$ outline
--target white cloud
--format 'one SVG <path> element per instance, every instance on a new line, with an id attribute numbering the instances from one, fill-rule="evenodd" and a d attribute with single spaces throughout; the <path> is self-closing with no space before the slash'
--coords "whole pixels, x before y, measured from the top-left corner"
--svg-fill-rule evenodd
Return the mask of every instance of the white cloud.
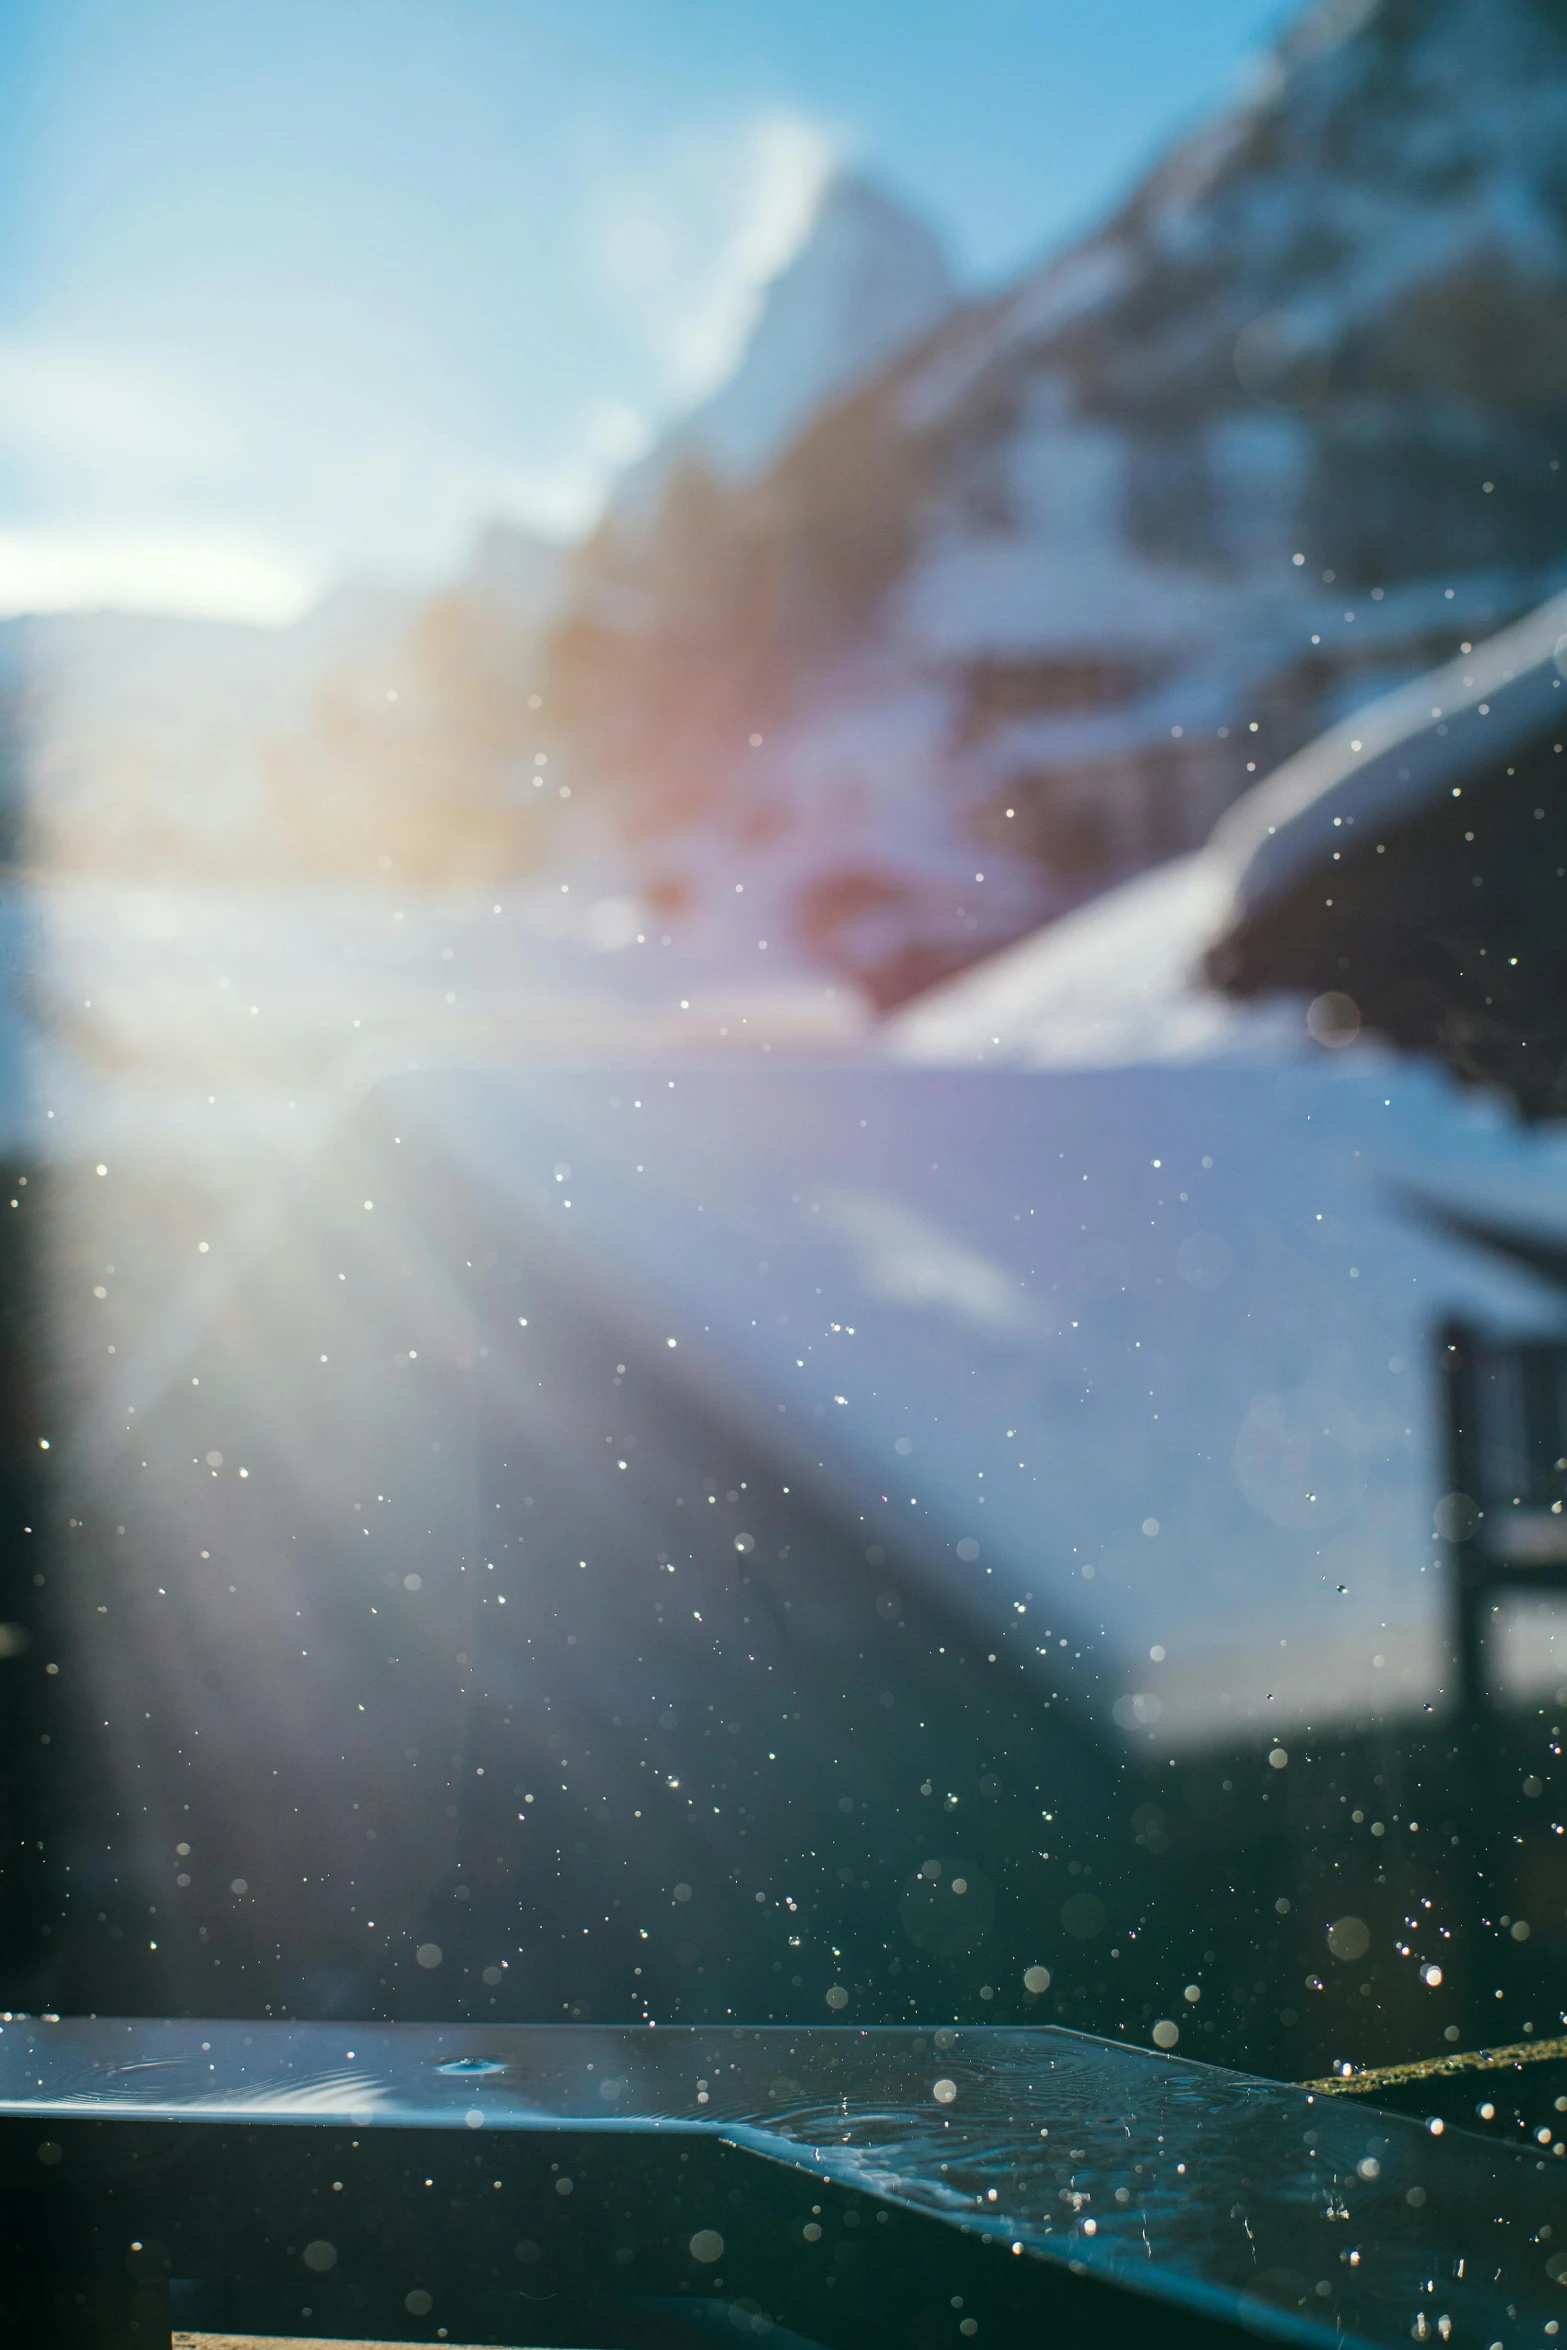
<path id="1" fill-rule="evenodd" d="M 37 488 L 114 495 L 132 478 L 143 498 L 211 479 L 234 461 L 237 451 L 234 430 L 185 377 L 140 354 L 67 341 L 13 338 L 0 341 L 0 448 Z"/>
<path id="2" fill-rule="evenodd" d="M 281 626 L 297 618 L 320 594 L 324 581 L 288 551 L 240 534 L 145 530 L 104 531 L 44 526 L 0 531 L 0 615 L 99 609 L 164 612 Z"/>
<path id="3" fill-rule="evenodd" d="M 552 536 L 573 536 L 593 519 L 609 472 L 646 444 L 646 425 L 625 403 L 602 402 L 589 413 L 565 462 L 529 467 L 478 446 L 427 417 L 296 370 L 259 378 L 198 353 L 180 367 L 141 351 L 45 339 L 0 341 L 0 462 L 22 493 L 0 525 L 0 613 L 110 608 L 165 611 L 275 623 L 296 617 L 331 577 L 347 571 L 435 580 L 458 566 L 484 520 L 503 516 Z"/>

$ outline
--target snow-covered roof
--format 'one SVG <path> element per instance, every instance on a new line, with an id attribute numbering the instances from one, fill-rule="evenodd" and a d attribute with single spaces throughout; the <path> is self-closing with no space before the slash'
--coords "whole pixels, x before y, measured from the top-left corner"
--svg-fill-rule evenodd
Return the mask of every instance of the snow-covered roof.
<path id="1" fill-rule="evenodd" d="M 1567 723 L 1567 692 L 1557 651 L 1567 643 L 1567 596 L 1560 596 L 1443 667 L 1379 699 L 1320 736 L 1234 805 L 1213 832 L 1209 853 L 1230 878 L 1230 916 L 1252 916 L 1284 896 L 1315 863 L 1332 855 L 1334 830 L 1347 818 L 1361 825 L 1395 826 L 1464 779 L 1504 760 L 1509 752 L 1538 737 L 1553 723 Z"/>
<path id="2" fill-rule="evenodd" d="M 1265 913 L 1343 844 L 1347 825 L 1392 829 L 1455 788 L 1502 772 L 1509 754 L 1567 722 L 1567 596 L 1561 596 L 1444 666 L 1364 707 L 1291 758 L 1229 808 L 1204 848 L 1124 884 L 920 997 L 884 1025 L 883 1047 L 894 1061 L 1066 1069 L 1220 1060 L 1283 1065 L 1309 1051 L 1297 1005 L 1279 996 L 1238 1001 L 1220 996 L 1203 978 L 1207 951 L 1237 923 Z"/>
<path id="3" fill-rule="evenodd" d="M 1230 903 L 1230 875 L 1215 855 L 1202 851 L 1143 874 L 925 994 L 884 1024 L 880 1038 L 889 1057 L 900 1062 L 1063 1069 L 1110 1068 L 1199 1060 L 1260 1060 L 1275 1067 L 1304 1050 L 1304 1033 L 1294 1005 L 1235 1003 L 1203 984 L 1202 957 Z"/>

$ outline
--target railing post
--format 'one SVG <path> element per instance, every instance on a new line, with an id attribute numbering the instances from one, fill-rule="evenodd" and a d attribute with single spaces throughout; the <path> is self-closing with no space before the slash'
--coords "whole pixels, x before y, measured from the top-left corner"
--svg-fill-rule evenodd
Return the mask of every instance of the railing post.
<path id="1" fill-rule="evenodd" d="M 1457 1787 L 1454 1799 L 1463 1837 L 1464 2000 L 1467 2037 L 1482 2044 L 1495 2019 L 1486 2011 L 1479 1972 L 1496 1809 L 1496 1718 L 1488 1687 L 1487 1632 L 1493 1585 L 1491 1562 L 1481 1539 L 1483 1470 L 1478 1421 L 1479 1339 L 1471 1327 L 1453 1321 L 1438 1334 L 1445 1417 L 1446 1505 L 1456 1514 L 1446 1538 L 1452 1542 L 1451 1636 L 1455 1670 Z"/>

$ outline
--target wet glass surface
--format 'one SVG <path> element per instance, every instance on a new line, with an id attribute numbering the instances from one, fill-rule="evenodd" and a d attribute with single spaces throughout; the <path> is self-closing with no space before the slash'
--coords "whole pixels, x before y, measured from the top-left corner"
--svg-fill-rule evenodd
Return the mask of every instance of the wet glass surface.
<path id="1" fill-rule="evenodd" d="M 1527 2150 L 1493 2146 L 1464 2131 L 1056 2030 L 832 2031 L 350 2026 L 11 2020 L 0 2029 L 0 2114 L 55 2124 L 92 2117 L 484 2132 L 551 2130 L 701 2133 L 894 2206 L 922 2211 L 1012 2251 L 1216 2316 L 1249 2307 L 1261 2332 L 1278 2318 L 1287 2339 L 1520 2343 L 1554 2333 L 1560 2294 L 1561 2181 Z"/>

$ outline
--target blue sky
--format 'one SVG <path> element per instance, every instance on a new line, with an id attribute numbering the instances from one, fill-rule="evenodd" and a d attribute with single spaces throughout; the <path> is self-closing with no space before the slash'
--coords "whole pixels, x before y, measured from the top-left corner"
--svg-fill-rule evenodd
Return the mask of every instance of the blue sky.
<path id="1" fill-rule="evenodd" d="M 566 533 L 588 519 L 610 468 L 725 371 L 746 331 L 761 280 L 786 257 L 823 170 L 839 158 L 868 170 L 938 225 L 971 284 L 1001 280 L 1095 217 L 1171 136 L 1229 98 L 1281 13 L 1276 0 L 1093 0 L 386 0 L 3 0 L 0 40 L 0 610 L 109 601 L 283 618 L 339 576 L 439 577 L 492 513 Z"/>

